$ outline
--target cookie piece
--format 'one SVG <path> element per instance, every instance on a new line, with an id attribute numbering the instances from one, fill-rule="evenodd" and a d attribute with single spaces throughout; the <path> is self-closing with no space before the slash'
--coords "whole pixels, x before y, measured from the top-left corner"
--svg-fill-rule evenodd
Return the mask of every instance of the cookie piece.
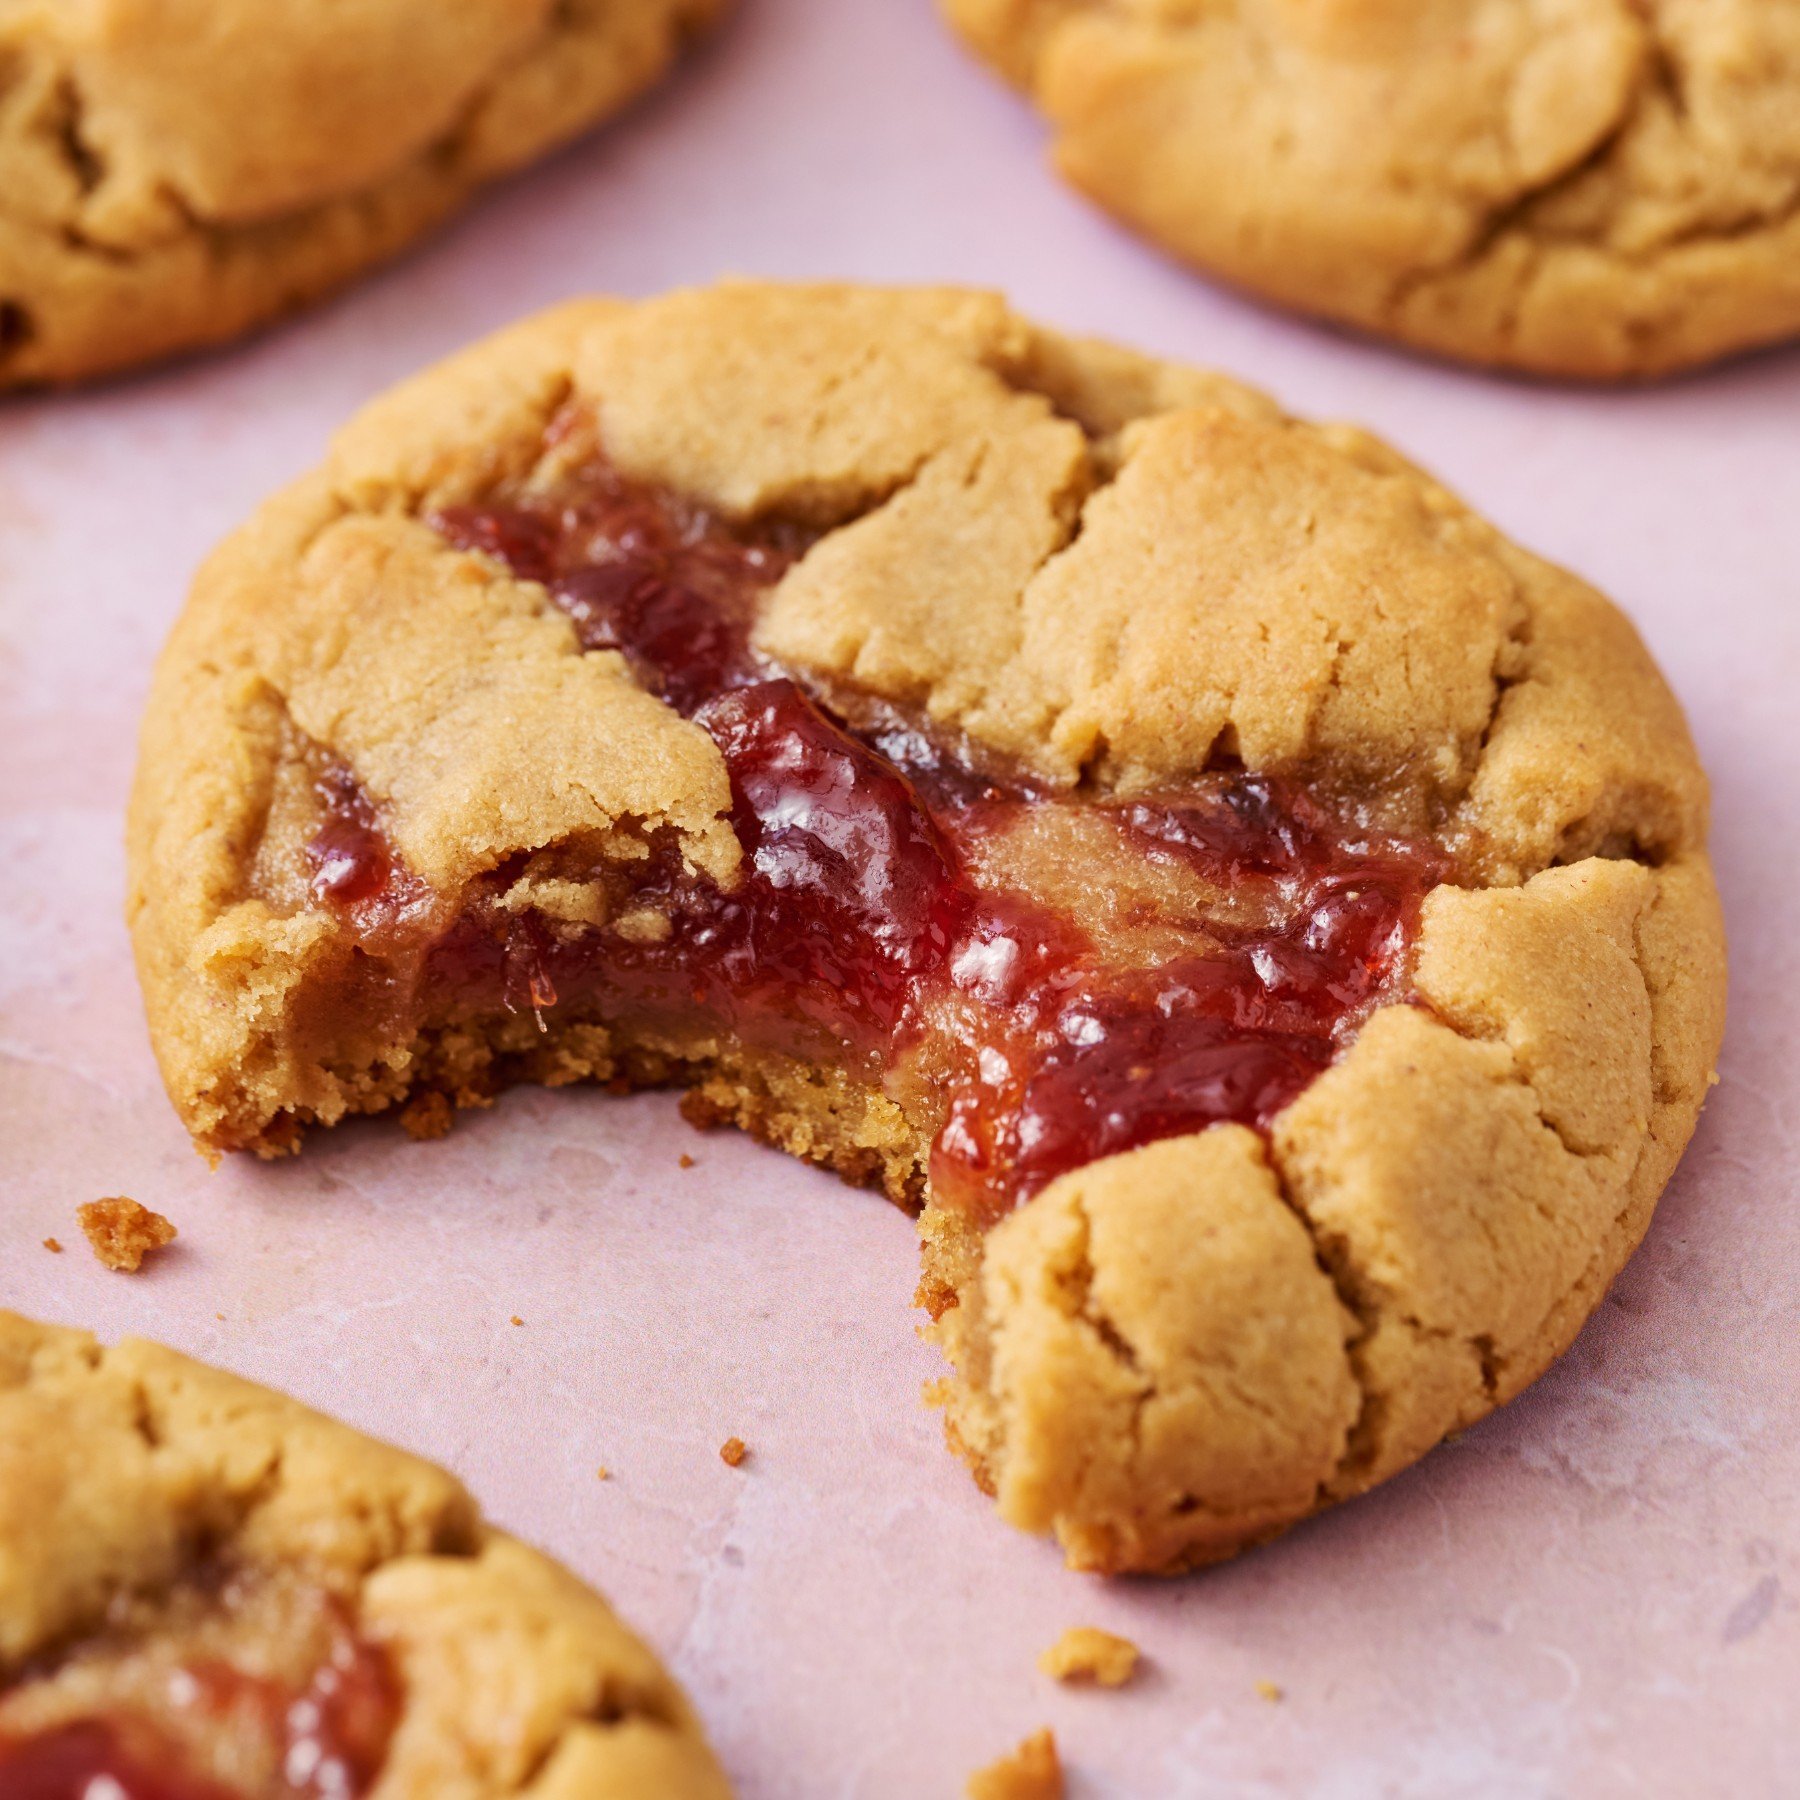
<path id="1" fill-rule="evenodd" d="M 318 298 L 436 226 L 482 185 L 539 157 L 624 105 L 661 75 L 686 41 L 721 14 L 727 0 L 465 0 L 448 10 L 427 0 L 337 0 L 333 5 L 285 6 L 266 0 L 119 0 L 104 6 L 0 5 L 0 388 L 86 378 L 228 339 Z"/>
<path id="2" fill-rule="evenodd" d="M 128 1196 L 113 1196 L 82 1204 L 77 1209 L 77 1220 L 97 1259 L 107 1268 L 120 1272 L 135 1273 L 142 1267 L 145 1257 L 170 1244 L 179 1234 L 171 1221 Z"/>
<path id="3" fill-rule="evenodd" d="M 1088 1681 L 1105 1688 L 1119 1688 L 1134 1678 L 1141 1654 L 1133 1641 L 1095 1627 L 1071 1627 L 1037 1659 L 1040 1671 L 1061 1682 Z"/>
<path id="4" fill-rule="evenodd" d="M 1038 1729 L 1007 1754 L 973 1774 L 965 1785 L 966 1800 L 1062 1800 L 1066 1787 L 1053 1733 L 1047 1728 Z"/>
<path id="5" fill-rule="evenodd" d="M 598 1596 L 549 1559 L 488 1526 L 459 1484 L 443 1471 L 269 1391 L 140 1339 L 105 1348 L 88 1335 L 0 1312 L 0 1791 L 208 1800 L 295 1795 L 448 1800 L 636 1794 L 721 1800 L 729 1791 L 682 1693 Z"/>
<path id="6" fill-rule="evenodd" d="M 1697 1116 L 1720 1032 L 1724 958 L 1705 836 L 1706 790 L 1678 709 L 1626 620 L 1582 583 L 1517 549 L 1426 476 L 1359 430 L 1303 424 L 1237 383 L 1038 330 L 983 294 L 737 284 L 640 303 L 578 302 L 515 328 L 397 390 L 344 432 L 324 469 L 277 498 L 208 562 L 154 678 L 130 816 L 131 924 L 156 1049 L 176 1107 L 203 1150 L 289 1151 L 309 1128 L 437 1092 L 468 1106 L 514 1081 L 684 1084 L 697 1122 L 735 1123 L 917 1209 L 951 1438 L 1014 1524 L 1055 1533 L 1080 1567 L 1165 1570 L 1229 1553 L 1389 1474 L 1526 1385 L 1567 1344 L 1637 1240 Z"/>
<path id="7" fill-rule="evenodd" d="M 1276 301 L 1456 359 L 1560 376 L 1613 380 L 1656 376 L 1800 333 L 1800 2 L 1788 0 L 1407 0 L 941 0 L 950 22 L 981 56 L 1030 95 L 1051 125 L 1059 171 L 1118 216 L 1192 264 Z"/>

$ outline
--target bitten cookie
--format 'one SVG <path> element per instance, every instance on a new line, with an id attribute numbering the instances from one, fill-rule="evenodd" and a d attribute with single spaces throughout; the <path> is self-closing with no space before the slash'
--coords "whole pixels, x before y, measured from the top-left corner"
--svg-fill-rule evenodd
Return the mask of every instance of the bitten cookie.
<path id="1" fill-rule="evenodd" d="M 1678 708 L 1625 618 L 1583 583 L 1516 548 L 1420 471 L 1359 430 L 1303 424 L 1232 381 L 1039 330 L 984 294 L 736 284 L 637 304 L 580 302 L 528 322 L 400 388 L 346 430 L 324 468 L 274 500 L 210 560 L 156 672 L 130 815 L 131 922 L 154 1041 L 175 1107 L 203 1150 L 281 1153 L 346 1114 L 483 1103 L 509 1081 L 685 1084 L 697 1122 L 734 1122 L 920 1211 L 923 1300 L 956 1373 L 941 1392 L 954 1442 L 1015 1524 L 1056 1533 L 1081 1567 L 1164 1570 L 1228 1553 L 1392 1472 L 1522 1388 L 1565 1346 L 1627 1256 L 1697 1119 L 1719 1036 L 1725 975 L 1700 773 Z"/>
<path id="2" fill-rule="evenodd" d="M 1554 375 L 1601 379 L 1651 377 L 1800 333 L 1800 0 L 1160 0 L 941 0 L 967 43 L 1032 97 L 1052 127 L 1059 170 L 1117 215 L 1192 263 L 1268 298 L 1449 357 Z"/>
<path id="3" fill-rule="evenodd" d="M 529 162 L 621 107 L 665 70 L 684 42 L 724 11 L 725 0 L 461 0 L 449 9 L 431 0 L 114 0 L 74 6 L 0 0 L 0 387 L 86 378 L 230 338 L 314 300 L 431 229 L 487 181 Z"/>
<path id="4" fill-rule="evenodd" d="M 274 1393 L 139 1339 L 104 1348 L 88 1335 L 0 1312 L 0 1793 L 179 1800 L 272 1800 L 285 1795 L 375 1800 L 639 1800 L 724 1800 L 729 1791 L 682 1693 L 601 1598 L 552 1561 L 490 1527 L 452 1476 Z"/>

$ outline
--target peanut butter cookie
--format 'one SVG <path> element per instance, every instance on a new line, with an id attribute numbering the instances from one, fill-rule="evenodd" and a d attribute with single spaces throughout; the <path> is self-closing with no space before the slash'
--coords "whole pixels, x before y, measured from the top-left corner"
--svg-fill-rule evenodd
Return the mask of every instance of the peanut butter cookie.
<path id="1" fill-rule="evenodd" d="M 430 0 L 97 0 L 91 4 L 0 0 L 0 387 L 86 378 L 227 339 L 314 300 L 397 251 L 449 215 L 485 182 L 533 160 L 624 105 L 663 72 L 684 42 L 723 11 L 724 0 L 463 0 L 449 9 Z"/>
<path id="2" fill-rule="evenodd" d="M 697 1122 L 733 1122 L 916 1209 L 951 1438 L 1015 1524 L 1055 1532 L 1081 1567 L 1166 1570 L 1225 1554 L 1385 1477 L 1522 1388 L 1565 1347 L 1637 1240 L 1699 1113 L 1720 1032 L 1725 974 L 1700 772 L 1677 706 L 1626 619 L 1583 583 L 1519 550 L 1428 477 L 1362 431 L 1300 423 L 1236 382 L 1036 329 L 985 294 L 736 284 L 644 303 L 579 302 L 526 323 L 399 389 L 345 431 L 324 468 L 274 500 L 210 560 L 156 673 L 130 818 L 131 918 L 152 1031 L 172 1098 L 202 1149 L 284 1153 L 311 1128 L 435 1095 L 479 1105 L 510 1081 L 682 1084 Z"/>
<path id="3" fill-rule="evenodd" d="M 0 1312 L 0 1792 L 15 1796 L 85 1796 L 87 1800 L 500 1800 L 606 1800 L 623 1795 L 724 1800 L 729 1790 L 679 1689 L 599 1597 L 554 1562 L 488 1526 L 459 1484 L 441 1470 L 257 1386 L 142 1340 L 104 1348 L 88 1335 Z"/>
<path id="4" fill-rule="evenodd" d="M 1603 379 L 1652 377 L 1800 332 L 1800 0 L 1075 0 L 941 0 L 949 19 L 977 52 L 1030 95 L 1051 124 L 1059 170 L 1117 215 L 1192 263 L 1273 300 L 1449 357 L 1554 375 Z"/>

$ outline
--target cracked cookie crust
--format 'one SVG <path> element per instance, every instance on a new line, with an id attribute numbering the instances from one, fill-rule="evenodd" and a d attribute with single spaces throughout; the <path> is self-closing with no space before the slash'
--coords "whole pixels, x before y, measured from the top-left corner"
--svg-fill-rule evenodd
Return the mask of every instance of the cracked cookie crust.
<path id="1" fill-rule="evenodd" d="M 296 7 L 259 0 L 116 0 L 87 7 L 0 0 L 0 388 L 85 379 L 231 338 L 315 300 L 429 231 L 486 183 L 535 159 L 619 109 L 661 75 L 686 42 L 721 15 L 727 0 L 463 0 L 451 10 L 424 0 L 342 0 Z"/>
<path id="2" fill-rule="evenodd" d="M 577 1800 L 629 1794 L 724 1800 L 729 1791 L 683 1694 L 603 1600 L 554 1562 L 492 1528 L 447 1473 L 272 1392 L 140 1339 L 105 1348 L 89 1335 L 0 1312 L 0 1792 L 111 1795 L 127 1800 L 274 1800 L 278 1796 L 373 1800 Z"/>
<path id="3" fill-rule="evenodd" d="M 1525 1386 L 1565 1347 L 1637 1241 L 1698 1116 L 1721 1030 L 1725 960 L 1705 837 L 1706 788 L 1677 706 L 1626 620 L 1580 581 L 1516 548 L 1420 471 L 1360 430 L 1298 422 L 1234 381 L 1039 330 L 986 294 L 731 284 L 642 303 L 579 302 L 521 325 L 395 391 L 348 427 L 322 470 L 275 499 L 210 561 L 157 669 L 129 820 L 131 922 L 154 1042 L 175 1107 L 203 1150 L 280 1154 L 347 1114 L 485 1102 L 512 1080 L 683 1084 L 697 1122 L 729 1122 L 885 1191 L 920 1216 L 923 1303 L 954 1372 L 938 1392 L 953 1442 L 1014 1524 L 1055 1534 L 1079 1567 L 1170 1570 L 1227 1554 L 1383 1478 Z"/>
<path id="4" fill-rule="evenodd" d="M 940 0 L 951 23 L 978 54 L 1031 96 L 1050 124 L 1060 172 L 1121 218 L 1194 265 L 1278 302 L 1454 359 L 1590 380 L 1650 378 L 1800 333 L 1800 0 L 1138 0 Z"/>

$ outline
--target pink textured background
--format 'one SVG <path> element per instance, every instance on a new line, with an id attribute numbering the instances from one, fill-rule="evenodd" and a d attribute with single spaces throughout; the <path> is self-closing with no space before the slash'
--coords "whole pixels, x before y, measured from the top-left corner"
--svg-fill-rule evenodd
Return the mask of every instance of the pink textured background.
<path id="1" fill-rule="evenodd" d="M 1051 181 L 1034 121 L 959 55 L 919 0 L 752 0 L 723 42 L 631 118 L 495 196 L 445 237 L 337 304 L 243 349 L 98 392 L 0 408 L 0 1167 L 0 1297 L 47 1317 L 155 1336 L 287 1389 L 458 1468 L 497 1516 L 600 1582 L 675 1664 L 746 1797 L 951 1794 L 966 1771 L 1042 1721 L 1055 1725 L 1082 1796 L 1792 1795 L 1800 1720 L 1800 1375 L 1795 904 L 1800 818 L 1800 353 L 1774 354 L 1651 393 L 1585 394 L 1486 380 L 1352 343 L 1238 302 L 1160 261 Z M 1385 1490 L 1227 1568 L 1173 1584 L 1093 1582 L 999 1524 L 942 1445 L 917 1394 L 935 1365 L 911 1334 L 912 1231 L 886 1206 L 731 1138 L 693 1138 L 665 1099 L 522 1093 L 431 1147 L 377 1125 L 344 1129 L 282 1168 L 196 1162 L 158 1090 L 120 924 L 120 819 L 148 666 L 203 551 L 272 488 L 312 463 L 336 423 L 399 375 L 526 310 L 585 289 L 640 293 L 726 271 L 993 283 L 1037 315 L 1248 375 L 1303 412 L 1363 420 L 1442 473 L 1520 538 L 1592 577 L 1632 610 L 1688 707 L 1716 785 L 1716 849 L 1733 933 L 1734 1009 L 1721 1084 L 1646 1246 L 1563 1366 L 1518 1404 Z M 182 1244 L 141 1280 L 105 1274 L 79 1245 L 74 1203 L 122 1190 L 172 1215 Z M 1032 1662 L 1065 1625 L 1087 1620 L 1130 1633 L 1150 1656 L 1148 1678 L 1115 1696 L 1056 1690 Z M 714 1454 L 731 1432 L 754 1447 L 738 1472 Z"/>

